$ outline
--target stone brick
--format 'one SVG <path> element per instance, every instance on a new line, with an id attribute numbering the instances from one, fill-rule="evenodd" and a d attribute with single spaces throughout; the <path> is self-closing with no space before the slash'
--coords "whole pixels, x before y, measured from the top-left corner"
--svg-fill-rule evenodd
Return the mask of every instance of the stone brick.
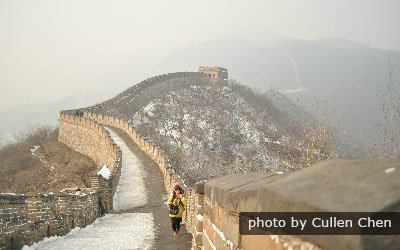
<path id="1" fill-rule="evenodd" d="M 218 207 L 218 215 L 214 224 L 219 228 L 222 230 L 225 228 L 226 218 L 225 219 L 226 213 L 221 207 Z"/>
<path id="2" fill-rule="evenodd" d="M 193 238 L 195 246 L 202 246 L 203 234 L 201 233 L 195 233 L 194 238 Z"/>
<path id="3" fill-rule="evenodd" d="M 266 235 L 242 235 L 241 238 L 241 245 L 240 247 L 244 249 L 251 249 L 270 250 L 286 250 L 286 249 L 281 242 L 275 242 L 270 236 Z"/>
<path id="4" fill-rule="evenodd" d="M 221 250 L 219 249 L 224 250 L 230 250 L 230 246 L 227 244 L 225 239 L 222 239 L 217 233 L 216 240 L 216 244 L 215 242 L 216 249 Z M 243 248 L 246 249 L 258 249 L 256 248 Z"/>
<path id="5" fill-rule="evenodd" d="M 207 235 L 203 233 L 202 246 L 203 246 L 202 249 L 209 250 L 214 250 L 215 248 L 215 247 L 214 243 L 210 242 L 209 239 L 207 239 L 208 236 Z"/>
<path id="6" fill-rule="evenodd" d="M 210 221 L 208 220 L 204 220 L 203 225 L 203 233 L 206 233 L 210 241 L 215 245 L 216 238 L 214 229 L 213 229 Z"/>
<path id="7" fill-rule="evenodd" d="M 194 218 L 194 226 L 196 231 L 201 232 L 203 231 L 203 220 L 199 220 L 197 216 Z"/>
<path id="8" fill-rule="evenodd" d="M 198 204 L 195 204 L 194 208 L 194 212 L 197 214 L 203 214 L 204 212 L 203 206 Z"/>
<path id="9" fill-rule="evenodd" d="M 240 238 L 239 235 L 239 219 L 237 215 L 227 214 L 220 218 L 219 224 L 221 224 L 221 226 L 220 227 L 216 226 L 220 229 L 219 230 L 223 232 L 226 238 L 233 242 L 233 243 L 236 247 L 239 243 Z"/>

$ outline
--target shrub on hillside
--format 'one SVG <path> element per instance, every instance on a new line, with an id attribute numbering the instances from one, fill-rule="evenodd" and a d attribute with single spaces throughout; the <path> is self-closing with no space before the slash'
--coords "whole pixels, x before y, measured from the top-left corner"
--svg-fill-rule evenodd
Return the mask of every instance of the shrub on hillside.
<path id="1" fill-rule="evenodd" d="M 58 129 L 48 126 L 35 126 L 14 136 L 16 142 L 4 145 L 0 149 L 0 192 L 14 192 L 18 193 L 35 192 L 57 192 L 66 187 L 84 186 L 85 187 L 89 186 L 90 175 L 96 170 L 96 165 L 91 159 L 74 151 L 58 141 Z"/>

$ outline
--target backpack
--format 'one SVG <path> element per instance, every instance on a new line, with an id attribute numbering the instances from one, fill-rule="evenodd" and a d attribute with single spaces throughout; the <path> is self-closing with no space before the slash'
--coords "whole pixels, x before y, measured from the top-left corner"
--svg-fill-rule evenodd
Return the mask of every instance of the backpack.
<path id="1" fill-rule="evenodd" d="M 177 206 L 173 205 L 170 205 L 169 212 L 169 214 L 176 215 L 179 213 L 179 206 L 175 205 Z"/>
<path id="2" fill-rule="evenodd" d="M 178 205 L 177 203 L 177 205 L 173 205 L 171 204 L 169 208 L 169 210 L 170 214 L 174 215 L 178 214 L 179 210 L 179 205 L 182 205 L 183 211 L 185 211 L 185 206 L 183 206 L 183 204 L 180 198 Z M 173 200 L 176 196 L 175 197 L 175 193 L 173 190 L 171 194 Z M 183 195 L 183 191 L 184 192 L 182 188 L 180 188 L 181 192 L 182 196 Z M 176 208 L 176 212 L 175 210 Z"/>

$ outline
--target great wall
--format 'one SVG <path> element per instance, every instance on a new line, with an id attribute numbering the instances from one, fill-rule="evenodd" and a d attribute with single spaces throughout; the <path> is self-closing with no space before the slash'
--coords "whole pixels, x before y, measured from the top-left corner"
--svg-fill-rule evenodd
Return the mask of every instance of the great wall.
<path id="1" fill-rule="evenodd" d="M 371 239 L 363 235 L 341 236 L 313 235 L 309 236 L 241 235 L 239 231 L 239 213 L 252 211 L 277 212 L 320 212 L 357 211 L 361 212 L 400 211 L 399 183 L 400 177 L 400 160 L 330 160 L 293 173 L 281 174 L 264 174 L 254 173 L 243 175 L 226 176 L 197 183 L 186 188 L 188 204 L 183 217 L 186 228 L 192 235 L 192 249 L 372 249 L 387 246 L 400 245 L 399 237 L 382 236 Z M 71 188 L 56 194 L 1 194 L 0 199 L 0 249 L 17 249 L 50 236 L 66 234 L 76 226 L 83 227 L 92 223 L 97 218 L 113 210 L 113 198 L 120 176 L 122 154 L 102 125 L 121 129 L 158 165 L 162 173 L 166 190 L 171 191 L 175 182 L 185 183 L 169 165 L 168 158 L 160 147 L 147 141 L 126 120 L 94 113 L 94 109 L 88 109 L 78 116 L 72 111 L 61 111 L 59 121 L 59 140 L 75 150 L 92 158 L 100 168 L 105 165 L 109 168 L 112 174 L 108 180 L 94 173 L 91 179 L 91 188 L 83 189 L 83 195 L 74 195 Z M 146 87 L 146 84 L 157 84 L 172 78 L 180 78 L 200 76 L 204 77 L 205 73 L 186 72 L 163 75 L 151 78 L 132 88 Z"/>

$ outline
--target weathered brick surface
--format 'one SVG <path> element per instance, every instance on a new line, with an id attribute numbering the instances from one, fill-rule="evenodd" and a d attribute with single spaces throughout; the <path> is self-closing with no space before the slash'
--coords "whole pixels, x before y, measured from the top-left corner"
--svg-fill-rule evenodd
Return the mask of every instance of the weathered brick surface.
<path id="1" fill-rule="evenodd" d="M 88 156 L 93 159 L 98 166 L 106 165 L 111 169 L 113 169 L 116 161 L 118 149 L 111 139 L 108 132 L 100 125 L 93 121 L 82 117 L 66 115 L 63 111 L 60 115 L 59 128 L 59 140 L 68 146 L 79 152 Z"/>
<path id="2" fill-rule="evenodd" d="M 204 217 L 203 226 L 203 233 L 205 233 L 208 237 L 209 241 L 214 245 L 215 245 L 216 239 L 216 233 L 212 227 L 212 223 L 208 217 Z"/>
<path id="3" fill-rule="evenodd" d="M 115 193 L 119 181 L 122 155 L 120 150 L 113 141 L 108 131 L 94 120 L 74 115 L 69 115 L 67 111 L 60 113 L 59 126 L 59 140 L 75 150 L 92 158 L 98 166 L 98 171 L 105 165 L 109 168 L 113 175 L 108 180 L 101 177 L 94 173 L 91 179 L 91 184 L 93 188 L 98 188 L 101 193 L 101 202 L 107 212 L 112 211 L 112 199 Z"/>
<path id="4" fill-rule="evenodd" d="M 99 194 L 96 190 L 85 189 L 84 194 L 79 196 L 66 193 L 54 194 L 4 195 L 0 195 L 0 209 L 1 213 L 0 234 L 0 249 L 20 248 L 24 245 L 29 245 L 36 241 L 40 241 L 45 237 L 57 235 L 65 235 L 73 228 L 77 226 L 82 227 L 92 223 L 99 215 L 99 209 L 98 204 Z"/>
<path id="5" fill-rule="evenodd" d="M 203 234 L 202 245 L 203 249 L 208 250 L 214 250 L 216 249 L 215 246 L 209 238 L 208 236 L 204 231 Z"/>
<path id="6" fill-rule="evenodd" d="M 285 250 L 288 249 L 284 247 L 282 242 L 277 242 L 270 237 L 271 236 L 253 235 L 243 235 L 241 239 L 241 244 L 244 250 L 245 249 L 249 249 L 270 250 Z"/>
<path id="7" fill-rule="evenodd" d="M 199 220 L 198 218 L 195 218 L 194 225 L 195 231 L 200 232 L 204 231 L 203 230 L 203 220 Z"/>
<path id="8" fill-rule="evenodd" d="M 192 245 L 197 246 L 202 246 L 203 234 L 204 233 L 196 232 L 194 235 L 193 241 L 194 239 L 194 244 Z"/>
<path id="9" fill-rule="evenodd" d="M 223 239 L 217 235 L 216 240 L 216 245 L 215 243 L 216 249 L 221 250 L 230 250 L 230 246 L 226 243 L 225 239 Z M 258 249 L 256 248 L 243 248 L 246 249 Z"/>
<path id="10" fill-rule="evenodd" d="M 211 236 L 209 224 L 213 224 L 218 236 L 223 232 L 223 237 L 216 237 L 216 248 L 221 249 L 224 241 L 234 248 L 253 249 L 392 249 L 398 249 L 400 242 L 400 237 L 385 236 L 375 237 L 367 235 L 351 235 L 347 236 L 323 235 L 305 235 L 297 236 L 287 235 L 271 236 L 267 235 L 257 236 L 239 235 L 239 213 L 260 211 L 271 212 L 287 212 L 294 211 L 303 212 L 324 211 L 333 212 L 352 211 L 356 212 L 375 211 L 397 211 L 399 207 L 392 204 L 399 204 L 400 173 L 392 170 L 398 168 L 400 160 L 381 160 L 332 160 L 323 162 L 299 171 L 283 175 L 254 173 L 243 175 L 234 175 L 217 178 L 206 182 L 204 202 L 204 217 L 209 218 L 209 222 L 205 220 L 204 228 Z M 205 244 L 205 236 L 202 243 Z"/>

